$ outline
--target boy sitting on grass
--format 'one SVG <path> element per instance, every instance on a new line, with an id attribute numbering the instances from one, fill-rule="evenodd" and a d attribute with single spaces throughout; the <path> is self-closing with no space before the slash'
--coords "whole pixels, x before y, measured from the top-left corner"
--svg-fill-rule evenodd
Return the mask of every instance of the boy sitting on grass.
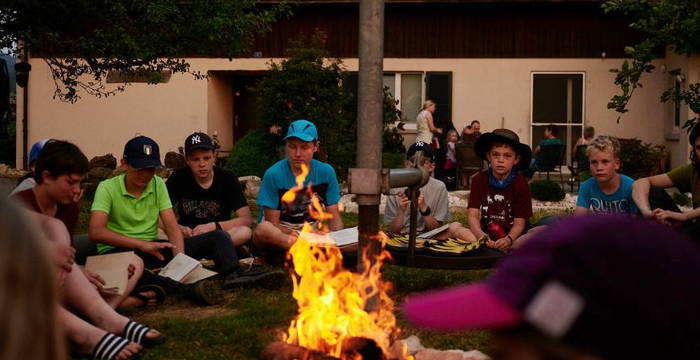
<path id="1" fill-rule="evenodd" d="M 616 138 L 608 136 L 597 136 L 588 146 L 586 152 L 592 177 L 581 183 L 576 204 L 575 215 L 584 215 L 590 213 L 614 213 L 637 214 L 638 210 L 632 196 L 633 178 L 618 173 L 621 165 L 620 156 L 620 144 Z"/>
<path id="2" fill-rule="evenodd" d="M 522 243 L 522 235 L 526 232 L 527 219 L 532 216 L 532 203 L 529 185 L 525 177 L 518 172 L 529 165 L 532 153 L 529 146 L 521 143 L 517 134 L 509 129 L 497 129 L 492 132 L 483 134 L 475 143 L 475 151 L 477 155 L 489 162 L 489 169 L 476 175 L 473 179 L 468 206 L 468 222 L 470 230 L 479 241 L 484 242 L 486 246 L 506 252 Z"/>

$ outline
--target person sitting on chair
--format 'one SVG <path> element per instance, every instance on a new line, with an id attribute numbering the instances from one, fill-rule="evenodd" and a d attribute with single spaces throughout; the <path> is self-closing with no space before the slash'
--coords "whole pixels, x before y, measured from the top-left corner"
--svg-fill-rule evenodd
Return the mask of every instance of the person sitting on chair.
<path id="1" fill-rule="evenodd" d="M 543 146 L 556 145 L 560 145 L 562 144 L 561 140 L 557 137 L 558 133 L 556 126 L 552 125 L 547 125 L 544 130 L 544 137 L 538 144 L 535 148 L 533 152 L 533 157 L 531 161 L 530 165 L 523 173 L 528 179 L 532 178 L 535 172 L 539 171 L 537 155 L 541 152 Z"/>

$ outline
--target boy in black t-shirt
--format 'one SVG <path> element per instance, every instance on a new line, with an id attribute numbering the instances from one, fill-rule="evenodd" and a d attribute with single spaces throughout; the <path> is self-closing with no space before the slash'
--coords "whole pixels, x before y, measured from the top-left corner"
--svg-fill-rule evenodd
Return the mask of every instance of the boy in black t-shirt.
<path id="1" fill-rule="evenodd" d="M 215 262 L 237 264 L 237 256 L 235 247 L 245 244 L 252 237 L 252 217 L 238 180 L 234 173 L 228 170 L 214 166 L 215 156 L 214 152 L 215 146 L 208 134 L 196 132 L 187 137 L 184 147 L 188 166 L 176 170 L 168 179 L 166 183 L 172 204 L 177 209 L 179 227 L 187 243 L 191 246 L 195 243 L 215 247 L 211 256 Z M 264 283 L 271 286 L 281 284 L 285 277 L 283 272 L 261 272 L 259 273 L 247 273 L 243 276 L 226 279 L 224 286 L 229 287 L 241 286 L 264 280 Z M 236 212 L 236 218 L 231 218 L 231 212 Z"/>

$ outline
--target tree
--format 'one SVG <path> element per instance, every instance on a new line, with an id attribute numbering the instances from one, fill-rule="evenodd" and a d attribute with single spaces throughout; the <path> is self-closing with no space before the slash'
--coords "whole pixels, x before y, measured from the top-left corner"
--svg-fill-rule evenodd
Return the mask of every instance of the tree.
<path id="1" fill-rule="evenodd" d="M 284 2 L 274 5 L 257 6 L 255 0 L 220 0 L 198 1 L 166 0 L 62 0 L 48 1 L 26 0 L 4 0 L 0 6 L 0 48 L 12 48 L 14 52 L 27 51 L 34 56 L 43 57 L 49 66 L 56 84 L 55 96 L 70 102 L 78 101 L 80 90 L 99 97 L 111 95 L 124 89 L 130 78 L 146 76 L 149 83 L 158 83 L 165 72 L 176 73 L 192 72 L 184 56 L 202 55 L 232 58 L 241 53 L 255 34 L 269 31 L 271 23 L 290 11 Z M 121 71 L 125 80 L 117 89 L 105 88 L 105 78 L 110 71 Z M 194 76 L 201 78 L 206 75 L 194 72 Z"/>
<path id="2" fill-rule="evenodd" d="M 622 93 L 614 96 L 608 104 L 608 108 L 613 109 L 621 115 L 628 111 L 627 106 L 635 90 L 643 86 L 640 80 L 643 74 L 652 72 L 656 67 L 650 63 L 659 54 L 667 49 L 681 55 L 690 55 L 700 52 L 700 2 L 696 0 L 608 0 L 603 6 L 605 13 L 616 12 L 622 13 L 632 19 L 630 27 L 642 33 L 645 39 L 639 43 L 625 48 L 625 52 L 631 57 L 631 61 L 625 60 L 620 68 L 610 70 L 616 74 L 615 84 L 620 86 Z M 696 115 L 685 122 L 684 127 L 689 129 L 697 123 L 700 112 L 700 83 L 691 83 L 685 88 L 678 90 L 673 87 L 665 90 L 659 98 L 664 102 L 671 100 L 677 101 L 688 106 Z"/>

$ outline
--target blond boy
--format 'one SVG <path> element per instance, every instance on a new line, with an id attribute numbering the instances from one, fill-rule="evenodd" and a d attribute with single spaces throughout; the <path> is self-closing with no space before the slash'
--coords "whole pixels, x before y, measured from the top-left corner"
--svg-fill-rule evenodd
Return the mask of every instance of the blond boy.
<path id="1" fill-rule="evenodd" d="M 616 213 L 635 214 L 639 212 L 632 196 L 632 187 L 634 180 L 628 176 L 618 173 L 621 165 L 620 156 L 620 144 L 616 138 L 609 136 L 598 136 L 588 145 L 587 152 L 591 177 L 580 185 L 576 207 L 575 214 L 580 215 L 591 213 Z"/>

